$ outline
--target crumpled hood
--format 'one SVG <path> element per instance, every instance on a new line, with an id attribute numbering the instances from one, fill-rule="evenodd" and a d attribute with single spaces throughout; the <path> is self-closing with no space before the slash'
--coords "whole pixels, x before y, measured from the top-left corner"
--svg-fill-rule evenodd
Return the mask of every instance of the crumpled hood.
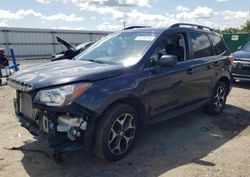
<path id="1" fill-rule="evenodd" d="M 61 60 L 56 62 L 52 62 L 35 66 L 29 67 L 23 70 L 17 72 L 11 75 L 8 80 L 8 84 L 13 87 L 19 90 L 28 90 L 21 87 L 29 87 L 28 91 L 29 90 L 33 90 L 37 89 L 56 85 L 69 83 L 79 81 L 88 81 L 93 82 L 91 81 L 99 80 L 116 76 L 122 73 L 123 67 L 122 65 L 114 65 L 97 63 L 89 61 L 75 60 Z"/>
<path id="2" fill-rule="evenodd" d="M 250 52 L 244 51 L 238 51 L 233 54 L 236 59 L 249 59 L 250 61 Z"/>

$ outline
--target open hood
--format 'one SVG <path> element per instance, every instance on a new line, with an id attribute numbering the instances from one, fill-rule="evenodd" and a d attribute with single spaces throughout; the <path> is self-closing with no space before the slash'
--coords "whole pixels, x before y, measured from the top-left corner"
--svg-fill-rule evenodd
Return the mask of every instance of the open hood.
<path id="1" fill-rule="evenodd" d="M 56 36 L 57 41 L 64 45 L 68 50 L 72 48 L 75 50 L 75 47 L 68 43 L 62 39 L 60 37 Z"/>

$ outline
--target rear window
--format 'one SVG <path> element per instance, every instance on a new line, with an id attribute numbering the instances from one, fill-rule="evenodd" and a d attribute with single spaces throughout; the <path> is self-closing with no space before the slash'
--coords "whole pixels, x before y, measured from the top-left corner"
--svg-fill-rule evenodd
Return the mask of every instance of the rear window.
<path id="1" fill-rule="evenodd" d="M 219 35 L 215 34 L 209 34 L 209 37 L 211 41 L 213 46 L 214 52 L 215 55 L 219 55 L 223 53 L 227 50 L 225 45 L 222 39 Z"/>
<path id="2" fill-rule="evenodd" d="M 207 57 L 212 55 L 212 50 L 211 45 L 207 36 L 204 34 L 196 32 L 190 32 L 192 47 L 193 54 L 193 58 L 198 58 Z"/>

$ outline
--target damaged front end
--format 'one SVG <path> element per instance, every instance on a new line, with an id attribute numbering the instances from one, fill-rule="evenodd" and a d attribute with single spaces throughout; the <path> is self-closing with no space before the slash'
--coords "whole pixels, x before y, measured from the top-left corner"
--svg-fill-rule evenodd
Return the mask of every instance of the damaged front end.
<path id="1" fill-rule="evenodd" d="M 17 88 L 16 97 L 14 100 L 15 112 L 21 124 L 33 134 L 47 139 L 49 147 L 54 148 L 62 152 L 75 150 L 84 149 L 88 152 L 92 144 L 92 139 L 95 126 L 95 120 L 97 116 L 95 113 L 75 103 L 73 101 L 91 85 L 89 83 L 69 85 L 57 87 L 50 89 L 42 89 L 38 91 L 26 88 L 27 89 L 20 89 L 21 87 L 10 79 L 8 82 L 11 86 Z"/>

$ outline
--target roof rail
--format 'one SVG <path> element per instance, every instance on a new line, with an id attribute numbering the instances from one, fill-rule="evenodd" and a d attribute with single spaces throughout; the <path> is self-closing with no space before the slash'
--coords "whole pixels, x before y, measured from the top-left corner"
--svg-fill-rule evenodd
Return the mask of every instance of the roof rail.
<path id="1" fill-rule="evenodd" d="M 122 30 L 127 30 L 137 28 L 150 28 L 150 26 L 130 26 L 125 28 Z"/>
<path id="2" fill-rule="evenodd" d="M 200 25 L 185 23 L 177 23 L 172 25 L 171 24 L 170 28 L 176 27 L 185 26 L 195 27 L 199 29 L 204 29 L 202 30 L 207 29 L 209 29 L 207 30 L 213 31 L 213 29 L 209 27 Z"/>

